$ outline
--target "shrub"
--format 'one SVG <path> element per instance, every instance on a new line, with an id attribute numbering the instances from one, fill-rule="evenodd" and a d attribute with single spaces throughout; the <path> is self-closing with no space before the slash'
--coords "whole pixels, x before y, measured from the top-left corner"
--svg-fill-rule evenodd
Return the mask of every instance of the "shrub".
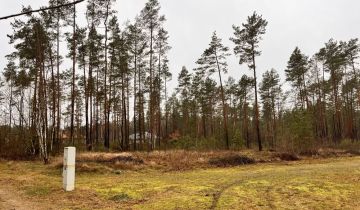
<path id="1" fill-rule="evenodd" d="M 232 144 L 231 144 L 233 149 L 242 149 L 244 147 L 245 143 L 245 142 L 242 136 L 240 129 L 236 129 L 232 138 Z"/>
<path id="2" fill-rule="evenodd" d="M 278 153 L 274 156 L 281 159 L 279 160 L 288 161 L 297 161 L 301 159 L 295 154 L 291 153 Z"/>
<path id="3" fill-rule="evenodd" d="M 209 160 L 209 164 L 212 165 L 214 165 L 218 167 L 228 167 L 242 165 L 250 164 L 254 164 L 256 161 L 253 159 L 246 156 L 238 155 L 233 155 L 231 156 L 224 157 L 218 158 L 213 158 Z"/>

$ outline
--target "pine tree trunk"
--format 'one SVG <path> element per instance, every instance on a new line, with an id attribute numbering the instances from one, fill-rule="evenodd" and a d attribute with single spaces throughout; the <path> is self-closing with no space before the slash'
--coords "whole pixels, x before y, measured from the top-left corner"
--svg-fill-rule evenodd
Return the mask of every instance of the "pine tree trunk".
<path id="1" fill-rule="evenodd" d="M 14 78 L 9 79 L 11 80 L 10 83 L 10 94 L 9 109 L 9 132 L 11 132 L 12 122 L 12 112 L 13 96 L 13 80 Z"/>
<path id="2" fill-rule="evenodd" d="M 56 36 L 57 40 L 56 39 L 57 45 L 57 49 L 56 53 L 57 53 L 56 57 L 57 61 L 57 67 L 56 65 L 57 71 L 57 108 L 56 131 L 56 135 L 55 146 L 57 151 L 59 151 L 60 147 L 60 128 L 61 124 L 60 117 L 60 112 L 61 108 L 60 103 L 61 99 L 60 95 L 60 19 L 59 8 L 57 11 L 57 32 Z"/>
<path id="3" fill-rule="evenodd" d="M 218 69 L 219 81 L 220 79 L 221 96 L 223 110 L 224 128 L 225 135 L 224 136 L 226 144 L 226 149 L 230 150 L 229 136 L 228 132 L 227 119 L 228 118 L 227 113 L 227 106 L 225 100 L 225 95 L 223 86 L 222 82 L 221 71 L 220 66 L 218 62 L 218 58 L 215 51 L 215 53 L 216 61 Z"/>
<path id="4" fill-rule="evenodd" d="M 51 136 L 51 140 L 50 149 L 51 153 L 53 150 L 53 146 L 55 141 L 56 135 L 55 131 L 56 123 L 56 94 L 55 89 L 56 91 L 55 84 L 55 78 L 53 64 L 52 48 L 50 45 L 49 47 L 50 64 L 51 68 L 51 82 L 52 100 L 52 117 Z"/>
<path id="5" fill-rule="evenodd" d="M 137 56 L 135 52 L 134 58 L 134 98 L 133 107 L 134 114 L 133 121 L 134 131 L 133 148 L 135 152 L 137 149 L 137 126 L 137 120 L 136 116 L 137 110 L 137 87 Z M 135 51 L 137 50 L 137 45 L 135 40 Z"/>
<path id="6" fill-rule="evenodd" d="M 150 119 L 149 127 L 150 135 L 150 142 L 148 139 L 147 150 L 148 152 L 152 150 L 153 138 L 153 133 L 154 115 L 153 117 L 154 113 L 153 105 L 154 101 L 153 95 L 153 25 L 151 22 L 150 37 L 150 82 L 150 98 L 149 107 L 150 113 L 149 111 Z"/>
<path id="7" fill-rule="evenodd" d="M 99 97 L 98 92 L 99 94 L 99 68 L 96 72 L 96 86 L 95 101 L 96 99 L 95 106 L 95 138 L 95 144 L 97 148 L 99 141 L 99 108 L 100 104 L 99 99 L 100 101 Z"/>
<path id="8" fill-rule="evenodd" d="M 130 80 L 128 72 L 126 75 L 126 82 L 125 80 L 126 88 L 126 99 L 125 97 L 126 103 L 126 135 L 127 149 L 129 152 L 130 148 L 130 143 L 129 139 L 130 129 L 130 101 L 129 97 L 130 93 L 129 86 L 130 88 L 129 82 Z"/>
<path id="9" fill-rule="evenodd" d="M 166 139 L 165 142 L 165 150 L 167 147 L 167 143 L 169 134 L 168 133 L 168 109 L 167 105 L 168 107 L 167 96 L 167 80 L 165 75 L 164 82 L 165 83 L 164 86 L 165 102 L 165 133 L 164 138 Z"/>
<path id="10" fill-rule="evenodd" d="M 71 101 L 71 118 L 70 133 L 70 137 L 72 145 L 76 144 L 75 143 L 74 138 L 74 117 L 75 99 L 75 76 L 76 58 L 76 6 L 74 3 L 73 18 L 73 50 L 72 54 L 73 56 L 72 76 Z"/>
<path id="11" fill-rule="evenodd" d="M 86 147 L 88 151 L 91 151 L 90 143 L 89 132 L 89 112 L 89 103 L 88 88 L 87 84 L 88 86 L 86 75 L 86 66 L 84 63 L 83 72 L 84 87 L 85 105 L 85 139 Z M 83 58 L 84 62 L 85 60 L 85 55 Z"/>
<path id="12" fill-rule="evenodd" d="M 107 73 L 108 67 L 107 48 L 107 44 L 108 36 L 107 38 L 108 32 L 107 25 L 107 21 L 109 13 L 109 0 L 107 0 L 107 2 L 105 18 L 104 24 L 105 28 L 105 62 L 104 81 L 104 117 L 105 122 L 104 141 L 104 145 L 107 150 L 111 149 L 110 148 L 109 133 L 109 123 L 108 108 L 109 110 L 108 103 L 107 82 Z"/>
<path id="13" fill-rule="evenodd" d="M 254 50 L 254 46 L 252 46 L 252 50 L 253 54 L 252 56 L 253 66 L 254 79 L 255 97 L 255 110 L 254 108 L 255 116 L 255 127 L 257 135 L 257 139 L 258 143 L 259 151 L 262 151 L 263 148 L 262 147 L 261 137 L 260 128 L 259 115 L 258 100 L 257 85 L 256 68 L 255 57 Z"/>
<path id="14" fill-rule="evenodd" d="M 139 66 L 138 78 L 139 100 L 138 105 L 139 103 L 139 118 L 138 122 L 139 126 L 139 132 L 140 150 L 144 149 L 143 148 L 143 129 L 144 131 L 142 124 L 143 126 L 143 102 L 142 98 L 143 98 L 141 86 L 141 70 Z"/>
<path id="15" fill-rule="evenodd" d="M 250 149 L 250 141 L 249 136 L 248 121 L 247 103 L 246 99 L 244 101 L 244 131 L 246 143 L 247 148 Z M 245 98 L 246 98 L 246 93 L 245 94 Z"/>
<path id="16" fill-rule="evenodd" d="M 90 121 L 89 126 L 89 143 L 87 147 L 87 150 L 90 151 L 93 149 L 93 88 L 94 90 L 93 85 L 92 70 L 92 66 L 90 62 L 89 67 L 89 73 L 88 78 L 89 76 L 89 81 L 88 88 L 90 105 L 89 110 L 90 111 L 89 116 Z M 90 56 L 89 56 L 90 58 L 92 53 L 90 51 Z"/>
<path id="17" fill-rule="evenodd" d="M 123 149 L 127 150 L 128 148 L 128 144 L 126 136 L 127 136 L 127 112 L 126 108 L 127 108 L 126 104 L 125 89 L 125 83 L 124 78 L 125 76 L 122 70 L 121 77 L 121 82 L 122 100 L 122 111 L 123 109 L 122 117 L 123 127 L 122 131 L 123 143 Z"/>
<path id="18" fill-rule="evenodd" d="M 160 139 L 161 137 L 161 53 L 162 49 L 160 44 L 158 63 L 158 96 L 158 124 L 157 133 L 158 149 L 160 149 L 161 143 Z"/>

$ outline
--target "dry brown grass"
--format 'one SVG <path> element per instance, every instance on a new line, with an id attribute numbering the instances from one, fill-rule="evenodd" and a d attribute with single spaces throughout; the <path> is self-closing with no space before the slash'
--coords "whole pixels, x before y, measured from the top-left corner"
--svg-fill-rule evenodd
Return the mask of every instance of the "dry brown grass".
<path id="1" fill-rule="evenodd" d="M 228 167 L 248 164 L 272 162 L 291 161 L 297 161 L 303 159 L 321 158 L 342 157 L 348 157 L 360 155 L 353 151 L 326 149 L 320 149 L 311 153 L 306 153 L 299 155 L 291 153 L 286 153 L 270 151 L 264 151 L 260 152 L 251 150 L 235 151 L 210 151 L 204 152 L 180 150 L 145 152 L 122 152 L 124 153 L 82 152 L 78 153 L 77 158 L 77 172 L 96 173 L 114 172 L 122 170 L 135 170 L 150 169 L 166 171 L 181 171 L 204 168 L 224 167 Z M 52 163 L 55 167 L 60 168 L 62 167 L 62 157 L 57 157 L 53 159 Z"/>
<path id="2" fill-rule="evenodd" d="M 300 153 L 301 156 L 315 158 L 324 158 L 343 157 L 349 157 L 360 156 L 360 150 L 354 149 L 343 149 L 325 148 L 320 148 L 320 149 L 307 152 Z"/>
<path id="3" fill-rule="evenodd" d="M 130 170 L 153 169 L 167 171 L 179 171 L 190 170 L 196 168 L 205 168 L 224 167 L 251 164 L 258 162 L 271 162 L 278 161 L 277 153 L 271 152 L 256 152 L 248 150 L 246 151 L 213 151 L 203 152 L 179 150 L 174 150 L 170 151 L 156 151 L 148 153 L 147 152 L 119 153 L 101 153 L 97 152 L 91 153 L 79 153 L 77 157 L 77 172 L 106 172 L 114 170 Z M 62 168 L 62 161 L 61 157 L 56 157 L 53 162 L 53 165 L 58 168 Z"/>

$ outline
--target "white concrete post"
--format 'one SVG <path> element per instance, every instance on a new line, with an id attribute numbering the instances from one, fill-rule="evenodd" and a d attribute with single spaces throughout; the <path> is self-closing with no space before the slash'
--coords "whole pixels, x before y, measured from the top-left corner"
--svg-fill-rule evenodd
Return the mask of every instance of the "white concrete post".
<path id="1" fill-rule="evenodd" d="M 64 154 L 63 173 L 63 187 L 65 191 L 73 191 L 75 187 L 75 158 L 76 148 L 74 147 L 65 147 L 64 150 Z"/>

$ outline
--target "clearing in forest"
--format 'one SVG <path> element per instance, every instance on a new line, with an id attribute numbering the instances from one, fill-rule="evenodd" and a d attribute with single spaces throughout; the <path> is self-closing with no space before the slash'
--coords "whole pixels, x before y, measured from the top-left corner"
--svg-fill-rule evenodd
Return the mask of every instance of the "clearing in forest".
<path id="1" fill-rule="evenodd" d="M 268 209 L 272 208 L 279 209 L 359 209 L 360 203 L 360 157 L 339 157 L 327 159 L 310 159 L 292 162 L 259 163 L 235 167 L 194 169 L 184 170 L 167 170 L 152 168 L 146 168 L 133 170 L 112 170 L 104 163 L 79 164 L 76 180 L 76 188 L 75 192 L 65 193 L 61 188 L 61 168 L 53 164 L 45 166 L 39 162 L 30 162 L 0 161 L 0 208 L 11 209 L 11 208 L 22 209 L 33 206 L 42 209 Z"/>

